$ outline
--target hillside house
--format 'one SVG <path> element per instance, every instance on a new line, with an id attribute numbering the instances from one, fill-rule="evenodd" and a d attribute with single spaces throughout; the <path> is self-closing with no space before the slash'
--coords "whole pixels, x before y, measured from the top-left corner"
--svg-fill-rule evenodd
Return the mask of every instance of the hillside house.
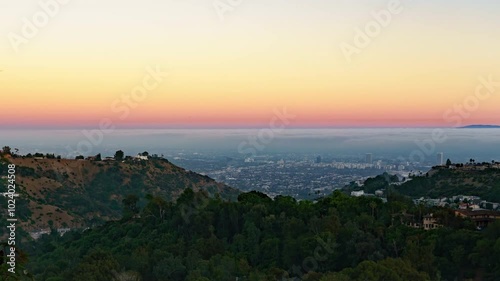
<path id="1" fill-rule="evenodd" d="M 463 218 L 468 218 L 472 220 L 476 225 L 477 228 L 481 229 L 488 226 L 488 224 L 495 221 L 496 220 L 500 219 L 500 212 L 490 210 L 486 210 L 483 209 L 479 210 L 457 210 L 455 211 L 455 215 Z"/>
<path id="2" fill-rule="evenodd" d="M 35 240 L 39 239 L 42 235 L 50 234 L 51 233 L 50 229 L 42 229 L 42 230 L 30 232 L 29 235 Z"/>
<path id="3" fill-rule="evenodd" d="M 432 213 L 431 214 L 425 215 L 423 218 L 423 222 L 422 224 L 424 229 L 427 230 L 435 229 L 443 226 L 437 222 L 439 221 L 434 217 Z"/>
<path id="4" fill-rule="evenodd" d="M 68 232 L 72 230 L 69 228 L 58 228 L 57 231 L 58 233 L 61 237 Z"/>
<path id="5" fill-rule="evenodd" d="M 143 160 L 147 161 L 148 160 L 148 156 L 144 156 L 140 154 L 138 154 L 135 158 L 135 160 L 139 160 L 139 161 Z"/>
<path id="6" fill-rule="evenodd" d="M 351 196 L 356 197 L 364 196 L 365 194 L 363 190 L 359 191 L 353 191 L 351 192 Z"/>

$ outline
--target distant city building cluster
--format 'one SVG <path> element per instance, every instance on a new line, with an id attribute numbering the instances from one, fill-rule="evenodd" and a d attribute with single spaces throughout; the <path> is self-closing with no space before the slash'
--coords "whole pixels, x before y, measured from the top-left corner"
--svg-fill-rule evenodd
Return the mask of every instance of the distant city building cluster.
<path id="1" fill-rule="evenodd" d="M 188 155 L 184 152 L 172 155 L 166 155 L 176 164 L 211 177 L 219 181 L 244 191 L 258 190 L 265 193 L 272 197 L 278 195 L 289 195 L 299 199 L 312 199 L 329 194 L 334 190 L 341 188 L 352 182 L 363 181 L 368 178 L 387 172 L 394 174 L 400 174 L 404 177 L 408 177 L 410 171 L 425 170 L 432 166 L 425 168 L 395 159 L 386 158 L 382 157 L 375 159 L 373 153 L 355 156 L 340 157 L 329 154 L 322 155 L 314 154 L 270 154 L 244 158 L 234 157 L 223 157 L 212 154 L 203 154 L 199 153 Z"/>

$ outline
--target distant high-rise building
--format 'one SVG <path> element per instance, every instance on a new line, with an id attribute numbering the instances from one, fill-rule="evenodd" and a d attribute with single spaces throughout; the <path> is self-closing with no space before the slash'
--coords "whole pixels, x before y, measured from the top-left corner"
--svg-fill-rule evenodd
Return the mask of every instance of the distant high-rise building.
<path id="1" fill-rule="evenodd" d="M 372 164 L 373 160 L 373 154 L 371 153 L 367 153 L 366 155 L 365 162 L 369 164 Z"/>
<path id="2" fill-rule="evenodd" d="M 316 164 L 317 162 L 318 164 L 322 162 L 322 160 L 321 156 L 317 156 L 316 160 Z"/>
<path id="3" fill-rule="evenodd" d="M 437 156 L 437 165 L 444 165 L 444 155 L 441 151 L 441 153 L 438 153 Z"/>

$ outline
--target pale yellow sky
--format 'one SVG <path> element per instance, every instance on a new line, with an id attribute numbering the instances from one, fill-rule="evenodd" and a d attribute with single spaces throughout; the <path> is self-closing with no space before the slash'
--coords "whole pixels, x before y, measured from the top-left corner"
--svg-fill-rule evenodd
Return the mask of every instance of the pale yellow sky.
<path id="1" fill-rule="evenodd" d="M 355 40 L 356 30 L 374 21 L 373 12 L 387 11 L 389 1 L 296 1 L 244 0 L 225 13 L 222 21 L 211 0 L 188 1 L 74 0 L 60 6 L 44 27 L 40 27 L 33 38 L 23 36 L 23 17 L 33 21 L 33 15 L 44 11 L 37 1 L 1 1 L 0 22 L 0 92 L 2 99 L 9 98 L 9 105 L 0 112 L 1 125 L 14 122 L 24 125 L 69 125 L 90 124 L 106 116 L 120 116 L 113 108 L 113 102 L 130 93 L 148 74 L 145 68 L 158 66 L 169 73 L 135 108 L 130 108 L 130 115 L 117 121 L 124 124 L 155 124 L 165 126 L 179 124 L 207 126 L 216 125 L 253 125 L 266 123 L 275 108 L 286 107 L 297 115 L 296 123 L 302 126 L 358 126 L 367 125 L 452 126 L 443 117 L 443 113 L 473 95 L 479 83 L 478 77 L 491 75 L 500 81 L 500 39 L 498 35 L 500 5 L 492 1 L 439 1 L 427 4 L 401 0 L 401 12 L 391 15 L 391 21 L 376 34 L 367 46 L 356 47 Z M 497 112 L 500 101 L 500 94 L 491 94 L 464 118 L 465 123 L 500 123 Z M 360 52 L 347 60 L 340 47 L 343 42 L 355 47 Z M 26 39 L 15 52 L 11 42 L 13 34 Z"/>

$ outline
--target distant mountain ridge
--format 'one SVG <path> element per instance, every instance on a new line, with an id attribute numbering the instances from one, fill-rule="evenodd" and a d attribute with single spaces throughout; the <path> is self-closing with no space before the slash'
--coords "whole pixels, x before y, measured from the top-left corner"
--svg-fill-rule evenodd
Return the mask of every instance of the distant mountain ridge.
<path id="1" fill-rule="evenodd" d="M 479 124 L 475 125 L 471 125 L 460 127 L 457 128 L 464 129 L 480 129 L 485 128 L 483 129 L 496 128 L 500 128 L 500 126 L 498 125 L 482 125 Z"/>

